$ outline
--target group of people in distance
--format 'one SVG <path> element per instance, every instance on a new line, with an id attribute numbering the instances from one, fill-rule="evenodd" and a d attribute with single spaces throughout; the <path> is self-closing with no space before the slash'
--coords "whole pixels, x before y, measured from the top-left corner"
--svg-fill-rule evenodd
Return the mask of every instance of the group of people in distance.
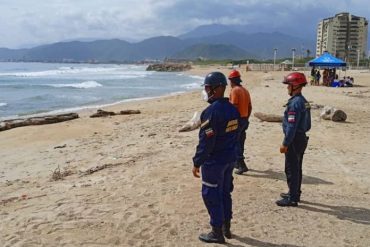
<path id="1" fill-rule="evenodd" d="M 352 77 L 346 76 L 342 78 L 344 79 L 339 80 L 339 77 L 337 73 L 336 75 L 336 70 L 337 69 L 334 68 L 330 69 L 324 69 L 323 71 L 322 80 L 322 84 L 323 86 L 334 87 L 352 87 L 354 82 L 354 78 Z M 316 86 L 320 85 L 321 74 L 319 69 L 315 69 L 315 67 L 314 66 L 311 70 L 311 77 L 310 84 L 312 85 L 316 85 Z"/>
<path id="2" fill-rule="evenodd" d="M 209 73 L 204 79 L 203 99 L 210 104 L 202 113 L 200 118 L 201 122 L 199 133 L 199 140 L 193 160 L 192 172 L 194 177 L 202 179 L 202 198 L 210 217 L 210 223 L 212 230 L 208 233 L 200 233 L 199 240 L 210 243 L 225 243 L 225 238 L 232 238 L 231 230 L 232 208 L 232 202 L 231 193 L 234 187 L 233 182 L 233 168 L 237 169 L 235 173 L 239 175 L 249 171 L 244 161 L 244 150 L 245 132 L 248 128 L 252 107 L 249 91 L 241 85 L 242 80 L 239 72 L 233 69 L 228 76 L 231 86 L 230 99 L 223 96 L 228 83 L 225 75 L 220 72 Z M 303 156 L 308 143 L 306 132 L 310 130 L 311 126 L 310 103 L 302 96 L 302 89 L 307 83 L 304 73 L 294 72 L 286 76 L 282 82 L 287 85 L 288 93 L 291 97 L 286 104 L 282 126 L 284 137 L 280 147 L 280 153 L 285 154 L 285 173 L 287 178 L 288 192 L 280 194 L 280 199 L 276 201 L 277 205 L 283 207 L 296 207 L 300 201 L 301 194 L 302 168 Z"/>

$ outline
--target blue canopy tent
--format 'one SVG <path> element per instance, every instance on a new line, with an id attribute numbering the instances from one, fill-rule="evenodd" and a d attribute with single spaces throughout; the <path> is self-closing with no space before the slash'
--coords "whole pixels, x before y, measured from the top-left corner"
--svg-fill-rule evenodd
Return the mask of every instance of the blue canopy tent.
<path id="1" fill-rule="evenodd" d="M 328 52 L 324 52 L 321 56 L 309 61 L 309 66 L 319 67 L 324 68 L 330 68 L 345 67 L 347 63 L 342 60 L 335 57 L 329 53 Z"/>

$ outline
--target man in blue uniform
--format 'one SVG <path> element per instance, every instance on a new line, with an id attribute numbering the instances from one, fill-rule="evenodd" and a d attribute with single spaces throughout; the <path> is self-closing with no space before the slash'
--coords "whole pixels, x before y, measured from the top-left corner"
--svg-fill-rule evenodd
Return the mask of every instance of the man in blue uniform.
<path id="1" fill-rule="evenodd" d="M 285 136 L 282 144 L 280 148 L 280 153 L 285 153 L 285 170 L 289 192 L 287 193 L 281 193 L 282 199 L 275 202 L 279 206 L 298 206 L 298 202 L 300 201 L 302 176 L 302 166 L 303 156 L 308 142 L 308 138 L 305 133 L 310 130 L 311 124 L 310 105 L 301 93 L 302 89 L 307 83 L 304 73 L 294 72 L 287 75 L 282 83 L 287 84 L 288 93 L 291 97 L 288 102 L 284 113 L 283 124 L 283 131 Z"/>
<path id="2" fill-rule="evenodd" d="M 204 83 L 204 89 L 205 99 L 211 104 L 201 113 L 201 127 L 199 133 L 199 143 L 196 148 L 196 152 L 193 161 L 194 164 L 192 172 L 195 177 L 199 177 L 200 166 L 201 167 L 202 181 L 202 194 L 203 200 L 210 216 L 210 224 L 213 230 L 206 234 L 201 234 L 198 238 L 202 241 L 212 243 L 225 243 L 224 236 L 231 239 L 230 224 L 232 216 L 232 204 L 231 193 L 233 189 L 233 180 L 232 173 L 237 157 L 236 147 L 238 138 L 238 124 L 239 114 L 237 108 L 230 103 L 228 98 L 224 98 L 224 93 L 227 83 L 226 77 L 221 72 L 212 72 L 206 76 Z"/>

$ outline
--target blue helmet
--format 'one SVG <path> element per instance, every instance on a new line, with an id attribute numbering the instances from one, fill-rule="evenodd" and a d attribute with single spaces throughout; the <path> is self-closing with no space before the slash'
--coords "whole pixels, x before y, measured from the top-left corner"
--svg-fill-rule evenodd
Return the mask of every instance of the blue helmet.
<path id="1" fill-rule="evenodd" d="M 205 77 L 204 84 L 202 85 L 207 86 L 215 87 L 220 86 L 227 86 L 227 80 L 224 74 L 220 72 L 211 72 Z"/>

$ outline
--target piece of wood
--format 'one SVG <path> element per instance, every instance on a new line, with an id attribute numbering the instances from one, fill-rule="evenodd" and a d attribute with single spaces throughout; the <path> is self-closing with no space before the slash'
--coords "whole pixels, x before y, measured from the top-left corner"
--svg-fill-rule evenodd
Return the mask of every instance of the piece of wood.
<path id="1" fill-rule="evenodd" d="M 124 110 L 120 111 L 121 116 L 122 115 L 135 114 L 140 114 L 141 113 L 140 110 Z"/>
<path id="2" fill-rule="evenodd" d="M 139 114 L 141 113 L 140 110 L 122 110 L 118 113 L 113 112 L 109 111 L 105 111 L 105 110 L 98 109 L 97 112 L 91 115 L 90 118 L 103 117 L 118 115 L 124 115 L 135 114 Z"/>
<path id="3" fill-rule="evenodd" d="M 26 126 L 35 125 L 39 125 L 50 124 L 67 121 L 75 119 L 79 117 L 77 113 L 69 113 L 65 114 L 51 115 L 37 117 L 33 117 L 21 119 L 17 119 L 5 120 L 1 122 L 0 123 L 0 131 L 8 130 L 13 128 Z"/>
<path id="4" fill-rule="evenodd" d="M 192 118 L 179 129 L 179 132 L 185 132 L 194 130 L 200 127 L 201 123 L 200 118 L 200 114 L 199 112 L 195 112 Z"/>
<path id="5" fill-rule="evenodd" d="M 100 117 L 104 117 L 116 115 L 116 113 L 112 112 L 99 109 L 96 111 L 98 112 L 93 114 L 89 117 L 91 118 Z"/>
<path id="6" fill-rule="evenodd" d="M 257 113 L 253 113 L 255 114 L 253 115 L 262 121 L 271 122 L 282 122 L 283 120 L 283 116 L 279 115 L 271 114 L 267 114 L 259 112 L 255 112 Z"/>
<path id="7" fill-rule="evenodd" d="M 325 120 L 331 120 L 335 122 L 342 122 L 346 121 L 347 117 L 346 113 L 343 111 L 330 106 L 325 106 L 320 115 L 321 118 Z"/>

